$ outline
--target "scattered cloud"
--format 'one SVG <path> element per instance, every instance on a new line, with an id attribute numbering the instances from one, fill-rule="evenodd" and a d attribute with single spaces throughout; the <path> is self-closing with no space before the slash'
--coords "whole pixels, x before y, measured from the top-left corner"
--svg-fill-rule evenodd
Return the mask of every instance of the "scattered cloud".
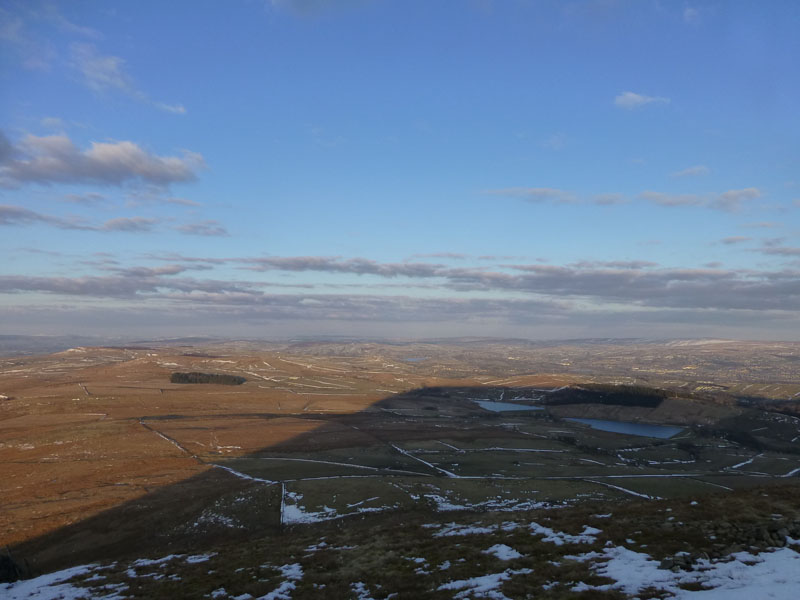
<path id="1" fill-rule="evenodd" d="M 640 269 L 653 267 L 657 267 L 658 263 L 643 260 L 613 261 L 594 261 L 584 260 L 572 264 L 571 266 L 581 268 L 595 268 L 599 267 L 617 269 Z"/>
<path id="2" fill-rule="evenodd" d="M 373 260 L 362 258 L 343 259 L 336 257 L 302 256 L 300 257 L 272 257 L 239 259 L 242 263 L 247 264 L 247 269 L 255 271 L 269 271 L 273 270 L 292 271 L 310 271 L 340 273 L 347 273 L 359 275 L 373 275 L 392 278 L 397 276 L 414 277 L 434 277 L 446 268 L 442 265 L 429 263 L 380 263 Z"/>
<path id="3" fill-rule="evenodd" d="M 156 219 L 140 217 L 119 217 L 107 221 L 97 230 L 106 231 L 143 232 L 147 232 L 151 230 L 157 222 Z"/>
<path id="4" fill-rule="evenodd" d="M 712 171 L 706 166 L 704 165 L 696 165 L 671 173 L 671 177 L 676 178 L 691 177 L 707 175 Z"/>
<path id="5" fill-rule="evenodd" d="M 630 309 L 645 308 L 705 310 L 771 310 L 796 311 L 800 309 L 800 285 L 797 271 L 748 272 L 708 268 L 697 269 L 639 268 L 632 264 L 622 268 L 528 265 L 513 265 L 514 273 L 468 269 L 448 269 L 438 274 L 445 279 L 440 288 L 454 293 L 481 291 L 513 291 L 530 295 L 520 305 L 542 307 L 568 314 L 574 300 L 591 300 L 602 305 L 625 303 Z M 263 282 L 225 281 L 177 277 L 186 267 L 174 266 L 161 271 L 128 269 L 106 277 L 60 278 L 13 276 L 0 276 L 0 292 L 37 291 L 71 295 L 163 298 L 192 304 L 251 305 L 268 306 L 281 300 L 260 291 L 272 284 Z M 328 318 L 378 318 L 379 309 L 351 313 L 346 308 L 363 301 L 371 305 L 373 301 L 357 295 L 329 296 L 317 294 L 296 299 L 304 305 L 324 306 L 329 311 Z M 405 303 L 415 306 L 436 303 L 439 299 L 387 296 L 378 301 L 395 307 L 405 319 L 415 319 L 399 307 Z M 508 299 L 477 300 L 463 297 L 447 300 L 447 306 L 469 306 L 475 311 L 474 301 L 486 307 L 509 306 Z M 350 259 L 343 264 L 370 263 L 380 272 L 386 267 L 393 272 L 398 265 L 383 265 L 364 259 Z M 301 261 L 306 264 L 314 257 L 280 257 L 285 270 L 295 270 L 289 261 Z"/>
<path id="6" fill-rule="evenodd" d="M 775 247 L 783 245 L 786 238 L 782 237 L 774 237 L 770 238 L 765 238 L 761 240 L 764 247 Z"/>
<path id="7" fill-rule="evenodd" d="M 197 292 L 216 293 L 245 293 L 253 287 L 237 282 L 227 282 L 212 280 L 197 280 L 190 278 L 164 277 L 174 274 L 168 271 L 160 274 L 144 273 L 137 275 L 130 270 L 120 275 L 81 277 L 38 277 L 14 275 L 0 276 L 0 293 L 11 293 L 23 291 L 31 291 L 73 296 L 80 296 L 104 298 L 139 298 L 147 296 L 157 296 L 160 290 L 164 289 L 187 293 Z"/>
<path id="8" fill-rule="evenodd" d="M 597 195 L 592 198 L 592 202 L 597 205 L 606 206 L 621 204 L 628 202 L 624 195 L 616 193 L 606 193 Z"/>
<path id="9" fill-rule="evenodd" d="M 166 203 L 190 207 L 198 207 L 202 204 L 196 201 L 184 198 L 178 197 L 171 197 L 164 200 Z"/>
<path id="10" fill-rule="evenodd" d="M 562 203 L 571 203 L 576 200 L 575 196 L 570 192 L 563 190 L 554 188 L 534 187 L 514 187 L 501 189 L 485 190 L 485 194 L 496 196 L 507 196 L 520 198 L 533 203 L 545 202 Z"/>
<path id="11" fill-rule="evenodd" d="M 752 238 L 747 236 L 731 236 L 722 239 L 721 241 L 723 244 L 730 245 L 737 244 L 753 240 Z"/>
<path id="12" fill-rule="evenodd" d="M 122 217 L 111 219 L 99 225 L 93 224 L 83 219 L 75 217 L 61 217 L 39 213 L 26 208 L 10 205 L 0 205 L 0 226 L 9 226 L 43 224 L 50 225 L 61 229 L 106 232 L 144 232 L 149 231 L 159 222 L 155 219 L 140 217 Z"/>
<path id="13" fill-rule="evenodd" d="M 627 110 L 634 110 L 650 104 L 668 104 L 671 99 L 664 97 L 657 97 L 644 95 L 628 91 L 624 91 L 615 97 L 614 101 L 614 105 L 619 108 Z"/>
<path id="14" fill-rule="evenodd" d="M 679 206 L 696 206 L 704 204 L 705 201 L 703 197 L 695 194 L 669 194 L 652 191 L 644 191 L 639 196 L 639 198 L 652 202 L 661 206 L 666 206 L 670 207 Z"/>
<path id="15" fill-rule="evenodd" d="M 686 7 L 683 12 L 683 21 L 691 25 L 699 25 L 701 21 L 701 15 L 699 9 L 692 7 Z"/>
<path id="16" fill-rule="evenodd" d="M 204 221 L 178 226 L 174 228 L 180 232 L 189 235 L 224 237 L 229 236 L 229 231 L 216 220 L 207 220 Z"/>
<path id="17" fill-rule="evenodd" d="M 19 64 L 25 69 L 45 71 L 49 70 L 52 63 L 56 58 L 57 54 L 52 44 L 48 40 L 41 41 L 31 34 L 22 18 L 0 7 L 0 43 L 8 49 L 7 56 L 13 55 L 19 60 Z"/>
<path id="18" fill-rule="evenodd" d="M 746 227 L 755 228 L 774 228 L 778 226 L 778 223 L 773 222 L 769 222 L 763 221 L 765 222 L 758 222 L 750 223 L 746 224 Z"/>
<path id="19" fill-rule="evenodd" d="M 519 256 L 509 255 L 481 255 L 476 257 L 477 260 L 486 261 L 511 260 L 517 260 L 523 258 Z M 542 262 L 547 262 L 546 259 L 538 258 L 537 261 Z"/>
<path id="20" fill-rule="evenodd" d="M 503 265 L 499 271 L 472 267 L 458 268 L 422 263 L 382 263 L 364 258 L 343 259 L 339 257 L 306 256 L 302 257 L 262 257 L 207 260 L 242 264 L 246 270 L 265 271 L 315 271 L 332 273 L 369 274 L 385 278 L 401 276 L 428 280 L 440 289 L 458 293 L 473 292 L 492 293 L 513 292 L 555 302 L 588 300 L 599 304 L 626 304 L 630 307 L 652 307 L 676 309 L 800 310 L 800 271 L 771 271 L 725 270 L 718 268 L 661 268 L 649 261 L 581 261 L 568 266 L 533 264 Z M 800 255 L 800 248 L 775 248 L 770 253 L 792 256 Z M 165 257 L 173 262 L 204 261 L 200 258 Z"/>
<path id="21" fill-rule="evenodd" d="M 179 104 L 175 105 L 151 100 L 148 95 L 136 86 L 131 76 L 127 73 L 124 59 L 118 56 L 102 54 L 93 43 L 75 42 L 70 47 L 72 65 L 82 76 L 84 84 L 95 93 L 101 94 L 115 91 L 126 95 L 138 101 L 149 104 L 163 111 L 181 115 L 186 113 L 185 107 Z"/>
<path id="22" fill-rule="evenodd" d="M 743 189 L 727 191 L 719 195 L 710 202 L 709 207 L 733 212 L 739 210 L 744 202 L 758 198 L 762 196 L 761 190 L 753 187 Z"/>
<path id="23" fill-rule="evenodd" d="M 15 187 L 27 183 L 49 184 L 58 183 L 96 183 L 110 185 L 119 185 L 129 181 L 144 182 L 160 186 L 194 180 L 198 170 L 205 166 L 202 155 L 184 150 L 181 156 L 161 156 L 150 153 L 131 141 L 105 142 L 91 142 L 90 147 L 83 150 L 78 148 L 67 135 L 37 136 L 28 134 L 11 150 L 5 149 L 4 156 L 11 152 L 11 157 L 0 162 L 0 186 Z"/>
<path id="24" fill-rule="evenodd" d="M 729 190 L 720 194 L 701 195 L 697 194 L 670 194 L 652 191 L 645 191 L 640 194 L 639 198 L 665 207 L 692 206 L 703 206 L 708 208 L 732 212 L 740 210 L 745 202 L 761 197 L 763 193 L 757 188 L 752 187 L 736 190 Z"/>
<path id="25" fill-rule="evenodd" d="M 447 252 L 440 252 L 436 253 L 414 254 L 410 258 L 435 258 L 446 259 L 463 260 L 469 258 L 469 255 L 461 253 Z"/>
<path id="26" fill-rule="evenodd" d="M 774 246 L 766 246 L 758 251 L 764 254 L 791 257 L 800 256 L 800 247 Z M 800 283 L 800 278 L 798 280 Z"/>
<path id="27" fill-rule="evenodd" d="M 64 201 L 76 204 L 95 205 L 106 200 L 105 196 L 101 194 L 93 192 L 80 194 L 72 193 L 64 195 L 63 199 Z"/>
<path id="28" fill-rule="evenodd" d="M 42 223 L 58 227 L 64 229 L 86 229 L 90 227 L 83 221 L 52 216 L 39 213 L 23 207 L 10 205 L 0 205 L 0 226 L 28 225 Z"/>
<path id="29" fill-rule="evenodd" d="M 44 19 L 50 22 L 63 32 L 92 39 L 99 39 L 103 37 L 102 34 L 93 28 L 76 24 L 65 17 L 58 9 L 57 5 L 51 3 L 41 6 L 34 14 L 34 16 Z"/>
<path id="30" fill-rule="evenodd" d="M 111 269 L 118 274 L 129 277 L 149 278 L 167 275 L 176 275 L 191 269 L 203 269 L 203 267 L 192 266 L 173 264 L 156 267 L 145 267 L 141 266 L 122 268 L 117 268 Z"/>
<path id="31" fill-rule="evenodd" d="M 144 94 L 136 89 L 130 76 L 125 72 L 124 59 L 116 56 L 100 54 L 94 44 L 86 43 L 73 43 L 70 48 L 72 60 L 75 68 L 80 72 L 84 79 L 84 83 L 92 90 L 99 93 L 115 90 L 144 100 Z"/>
<path id="32" fill-rule="evenodd" d="M 156 102 L 152 104 L 161 110 L 175 114 L 179 114 L 182 115 L 187 113 L 186 109 L 183 105 L 179 104 L 175 105 L 171 105 L 159 102 Z"/>

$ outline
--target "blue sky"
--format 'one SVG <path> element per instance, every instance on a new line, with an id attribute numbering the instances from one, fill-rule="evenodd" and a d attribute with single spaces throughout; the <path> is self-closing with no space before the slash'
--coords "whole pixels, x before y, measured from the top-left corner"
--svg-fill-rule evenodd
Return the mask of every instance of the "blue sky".
<path id="1" fill-rule="evenodd" d="M 505 336 L 536 338 L 617 337 L 709 337 L 798 340 L 800 324 L 800 79 L 797 2 L 539 1 L 242 0 L 227 2 L 10 2 L 0 6 L 0 196 L 0 307 L 3 333 L 147 336 L 203 334 L 256 337 L 343 335 L 382 337 Z"/>

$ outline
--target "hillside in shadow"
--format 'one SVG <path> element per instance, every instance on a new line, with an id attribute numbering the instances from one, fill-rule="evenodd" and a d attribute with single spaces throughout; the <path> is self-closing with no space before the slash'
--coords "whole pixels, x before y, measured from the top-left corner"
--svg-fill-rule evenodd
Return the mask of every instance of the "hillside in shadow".
<path id="1" fill-rule="evenodd" d="M 201 550 L 217 544 L 279 533 L 282 485 L 235 474 L 233 470 L 214 466 L 213 461 L 224 465 L 224 455 L 217 461 L 194 454 L 176 440 L 159 432 L 159 424 L 195 420 L 218 421 L 221 428 L 228 419 L 247 418 L 269 421 L 288 418 L 285 413 L 245 413 L 205 416 L 196 414 L 141 417 L 143 425 L 190 453 L 199 462 L 208 465 L 208 470 L 175 483 L 166 485 L 137 498 L 43 535 L 14 545 L 7 549 L 18 564 L 27 565 L 31 575 L 89 562 Z M 329 451 L 341 448 L 366 448 L 411 440 L 422 440 L 443 436 L 452 439 L 474 438 L 482 422 L 500 419 L 500 414 L 487 413 L 469 402 L 454 402 L 452 396 L 462 396 L 470 390 L 437 388 L 410 391 L 385 398 L 356 413 L 348 414 L 303 413 L 291 415 L 292 418 L 320 422 L 304 433 L 273 443 L 266 443 L 255 452 L 236 457 L 238 461 L 256 457 L 263 452 L 287 454 Z M 181 525 L 196 523 L 206 509 L 235 494 L 247 492 L 249 499 L 246 529 L 213 527 L 206 531 Z M 414 470 L 422 477 L 446 477 L 443 473 L 419 463 Z M 502 389 L 484 388 L 480 390 L 482 397 L 499 397 Z M 393 477 L 388 469 L 405 466 L 388 462 L 384 476 Z M 507 432 L 507 436 L 523 438 L 521 434 Z M 165 443 L 153 435 L 153 443 Z M 397 459 L 405 458 L 397 451 Z"/>

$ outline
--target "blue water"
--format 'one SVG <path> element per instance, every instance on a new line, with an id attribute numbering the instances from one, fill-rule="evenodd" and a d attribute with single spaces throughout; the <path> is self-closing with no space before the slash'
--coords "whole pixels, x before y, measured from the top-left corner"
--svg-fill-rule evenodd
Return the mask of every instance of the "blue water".
<path id="1" fill-rule="evenodd" d="M 543 410 L 543 408 L 538 406 L 523 405 L 505 402 L 484 401 L 478 400 L 474 400 L 478 405 L 487 410 L 495 412 L 516 411 L 539 410 Z"/>
<path id="2" fill-rule="evenodd" d="M 429 357 L 413 357 L 409 358 L 401 359 L 405 362 L 408 362 L 412 363 L 417 362 L 421 362 L 429 359 L 427 358 Z"/>
<path id="3" fill-rule="evenodd" d="M 598 430 L 633 435 L 666 439 L 671 437 L 684 430 L 682 427 L 636 423 L 619 421 L 579 418 L 567 418 L 566 420 L 580 423 L 588 425 L 593 428 Z"/>

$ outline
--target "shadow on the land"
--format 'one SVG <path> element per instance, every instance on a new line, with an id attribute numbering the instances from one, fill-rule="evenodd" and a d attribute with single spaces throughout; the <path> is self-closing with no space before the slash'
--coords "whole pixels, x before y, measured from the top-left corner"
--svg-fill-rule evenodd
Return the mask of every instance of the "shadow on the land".
<path id="1" fill-rule="evenodd" d="M 277 535 L 281 530 L 279 507 L 283 486 L 243 478 L 221 468 L 210 468 L 202 473 L 159 488 L 142 496 L 46 534 L 17 544 L 7 550 L 28 577 L 79 564 L 197 550 L 212 545 L 260 536 Z M 260 452 L 305 453 L 347 447 L 364 447 L 439 437 L 454 439 L 473 438 L 488 430 L 492 421 L 503 418 L 502 414 L 484 411 L 467 398 L 473 397 L 499 399 L 504 388 L 423 388 L 381 399 L 363 410 L 348 414 L 302 413 L 265 413 L 206 417 L 199 414 L 141 418 L 156 431 L 160 420 L 211 418 L 252 417 L 268 419 L 292 417 L 324 422 L 312 430 L 275 444 L 268 444 L 256 451 L 236 458 L 251 458 Z M 257 505 L 266 510 L 258 519 L 251 519 L 246 529 L 219 527 L 200 532 L 195 526 L 204 511 L 228 495 L 244 491 L 255 492 Z M 442 473 L 419 463 L 420 475 L 443 478 Z M 531 416 L 546 417 L 545 411 L 528 411 Z M 398 452 L 398 465 L 386 464 L 387 468 L 397 467 L 404 457 Z M 503 435 L 526 437 L 510 431 Z M 525 390 L 515 389 L 517 395 L 526 395 Z M 210 466 L 213 461 L 197 458 Z"/>

